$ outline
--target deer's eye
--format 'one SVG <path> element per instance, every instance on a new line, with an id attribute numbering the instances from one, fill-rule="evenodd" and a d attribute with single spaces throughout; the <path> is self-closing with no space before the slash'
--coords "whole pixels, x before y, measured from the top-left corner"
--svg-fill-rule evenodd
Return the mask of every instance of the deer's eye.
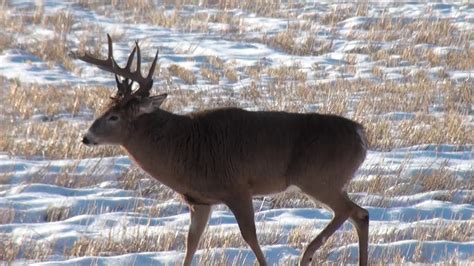
<path id="1" fill-rule="evenodd" d="M 112 121 L 116 121 L 120 118 L 116 115 L 112 115 L 110 116 L 109 116 L 108 120 Z"/>

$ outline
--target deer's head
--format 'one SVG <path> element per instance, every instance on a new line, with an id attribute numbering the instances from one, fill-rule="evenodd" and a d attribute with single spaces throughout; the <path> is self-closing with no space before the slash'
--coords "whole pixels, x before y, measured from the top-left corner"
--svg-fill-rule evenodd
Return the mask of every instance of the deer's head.
<path id="1" fill-rule="evenodd" d="M 133 120 L 137 119 L 139 116 L 153 112 L 157 110 L 168 95 L 164 94 L 154 96 L 150 96 L 150 91 L 153 84 L 153 76 L 158 56 L 157 52 L 148 74 L 145 78 L 141 74 L 141 57 L 138 42 L 129 56 L 126 67 L 122 68 L 117 64 L 113 56 L 113 46 L 111 38 L 108 34 L 108 58 L 104 60 L 98 59 L 87 53 L 82 56 L 72 53 L 73 57 L 97 66 L 102 69 L 111 72 L 115 74 L 117 85 L 117 91 L 116 95 L 112 97 L 112 103 L 108 109 L 100 116 L 95 120 L 83 138 L 82 142 L 87 145 L 116 144 L 123 144 L 125 140 L 131 136 Z M 136 68 L 133 72 L 131 68 L 136 52 L 137 54 Z M 133 82 L 138 83 L 139 87 L 134 92 L 132 89 Z"/>

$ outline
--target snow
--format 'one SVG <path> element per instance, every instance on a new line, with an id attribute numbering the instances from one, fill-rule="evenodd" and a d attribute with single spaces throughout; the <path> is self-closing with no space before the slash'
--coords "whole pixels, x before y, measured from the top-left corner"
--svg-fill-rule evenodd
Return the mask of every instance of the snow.
<path id="1" fill-rule="evenodd" d="M 17 244 L 30 238 L 43 243 L 55 243 L 55 251 L 42 262 L 19 259 L 17 264 L 48 265 L 172 265 L 181 263 L 184 257 L 184 248 L 169 251 L 145 252 L 79 257 L 63 256 L 63 249 L 72 247 L 79 239 L 113 236 L 119 238 L 124 229 L 157 233 L 167 231 L 186 232 L 189 221 L 188 207 L 177 199 L 165 201 L 142 196 L 142 191 L 127 190 L 118 185 L 120 176 L 130 168 L 132 163 L 127 157 L 91 158 L 80 160 L 53 160 L 7 155 L 7 151 L 0 151 L 0 176 L 9 176 L 8 183 L 0 183 L 0 214 L 14 210 L 14 216 L 8 223 L 0 224 L 0 239 L 10 239 Z M 114 45 L 116 61 L 122 62 L 127 55 L 134 40 L 141 40 L 145 63 L 150 61 L 156 48 L 160 50 L 160 63 L 162 68 L 176 64 L 199 73 L 199 69 L 206 63 L 205 56 L 218 56 L 226 61 L 233 61 L 240 69 L 263 62 L 273 67 L 298 63 L 310 79 L 307 83 L 330 82 L 342 76 L 348 79 L 376 79 L 370 70 L 373 64 L 367 55 L 354 52 L 372 45 L 390 47 L 390 43 L 372 43 L 342 39 L 334 41 L 331 53 L 315 56 L 295 56 L 264 44 L 245 40 L 226 39 L 214 33 L 205 34 L 168 29 L 155 25 L 126 23 L 117 18 L 110 18 L 68 3 L 44 0 L 45 12 L 69 11 L 82 18 L 82 23 L 98 23 L 108 32 L 126 35 Z M 472 223 L 474 218 L 473 190 L 468 189 L 425 191 L 420 185 L 411 182 L 413 176 L 431 173 L 440 169 L 450 170 L 457 179 L 473 182 L 474 170 L 473 145 L 436 145 L 428 143 L 384 152 L 369 151 L 367 158 L 354 180 L 382 178 L 393 185 L 385 194 L 350 193 L 350 197 L 367 209 L 370 215 L 370 235 L 382 239 L 392 231 L 442 225 L 446 227 L 455 226 L 462 222 Z M 257 200 L 255 217 L 258 232 L 276 230 L 281 230 L 281 240 L 274 244 L 261 247 L 270 265 L 293 264 L 298 261 L 301 250 L 287 244 L 289 235 L 297 228 L 315 228 L 307 233 L 315 235 L 330 221 L 332 214 L 327 210 L 316 208 L 273 208 Z M 7 49 L 0 52 L 0 76 L 30 84 L 106 85 L 115 86 L 111 76 L 82 62 L 74 61 L 82 70 L 80 74 L 71 72 L 60 66 L 51 66 L 24 49 Z M 386 255 L 397 250 L 409 263 L 422 250 L 423 257 L 418 259 L 424 263 L 445 263 L 453 258 L 462 264 L 469 264 L 474 257 L 474 232 L 466 232 L 468 241 L 426 240 L 404 239 L 386 243 L 370 242 L 369 257 L 394 261 Z M 224 248 L 217 246 L 197 251 L 194 262 L 199 262 L 201 258 L 220 258 L 225 254 L 227 262 L 242 265 L 252 265 L 256 258 L 249 248 Z M 434 13 L 443 18 L 455 18 L 455 26 L 466 30 L 474 28 L 473 5 L 444 4 L 431 4 Z M 284 30 L 288 24 L 287 19 L 263 17 L 247 12 L 235 13 L 241 17 L 240 23 L 250 31 L 261 31 L 270 35 Z M 237 232 L 238 228 L 235 218 L 229 210 L 222 206 L 215 206 L 209 224 L 209 231 Z M 69 188 L 47 183 L 66 172 L 70 178 L 93 178 L 96 185 L 79 188 Z M 343 257 L 349 257 L 348 263 L 357 263 L 357 242 L 329 250 L 328 262 L 336 262 Z M 389 6 L 387 12 L 407 18 L 423 16 L 421 3 L 407 3 Z M 342 30 L 358 30 L 375 20 L 369 17 L 352 17 L 336 24 Z M 356 74 L 341 73 L 336 66 L 347 64 L 345 56 L 353 51 L 356 58 Z M 417 113 L 399 111 L 383 114 L 381 118 L 393 121 L 413 120 Z M 452 81 L 461 82 L 474 78 L 474 71 L 470 70 L 449 70 L 449 76 Z M 48 209 L 68 209 L 67 217 L 59 221 L 47 222 Z M 181 89 L 204 90 L 212 87 L 198 74 L 198 85 L 179 84 Z M 309 15 L 315 12 L 326 12 L 330 9 L 326 5 L 313 3 L 301 9 Z M 383 72 L 387 79 L 398 80 L 402 78 L 398 67 L 383 67 Z M 236 84 L 221 82 L 220 86 L 236 90 L 252 81 L 246 76 Z M 159 215 L 153 216 L 135 211 L 137 206 L 160 209 Z M 81 29 L 67 37 L 71 47 L 77 47 Z M 318 65 L 327 75 L 322 79 L 314 80 L 313 65 Z M 435 47 L 435 53 L 441 55 L 458 50 L 454 47 Z M 410 194 L 391 197 L 389 191 L 412 190 Z M 19 8 L 26 8 L 32 4 L 27 1 L 11 1 Z M 36 31 L 37 38 L 48 38 L 48 31 Z M 411 65 L 405 67 L 415 73 L 424 67 Z M 355 230 L 347 223 L 339 230 L 345 232 Z M 32 182 L 39 175 L 44 176 L 44 183 Z M 93 171 L 99 164 L 103 172 Z M 324 37 L 324 29 L 318 29 L 320 35 Z M 449 202 L 441 199 L 450 195 Z M 163 85 L 164 81 L 159 81 L 157 86 Z M 375 12 L 385 9 L 380 7 Z"/>

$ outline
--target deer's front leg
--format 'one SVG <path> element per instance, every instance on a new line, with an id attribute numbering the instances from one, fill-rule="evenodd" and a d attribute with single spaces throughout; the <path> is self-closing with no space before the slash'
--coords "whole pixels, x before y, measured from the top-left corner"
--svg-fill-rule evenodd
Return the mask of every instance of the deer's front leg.
<path id="1" fill-rule="evenodd" d="M 254 213 L 251 194 L 245 195 L 245 193 L 241 193 L 240 196 L 234 198 L 225 202 L 233 213 L 237 221 L 239 228 L 244 239 L 249 245 L 254 253 L 260 266 L 266 266 L 267 262 L 259 245 L 256 233 L 256 228 L 254 218 Z"/>
<path id="2" fill-rule="evenodd" d="M 188 234 L 186 246 L 186 253 L 184 263 L 182 264 L 186 266 L 191 265 L 192 260 L 202 234 L 207 224 L 211 211 L 211 205 L 191 205 L 190 208 L 191 221 Z"/>

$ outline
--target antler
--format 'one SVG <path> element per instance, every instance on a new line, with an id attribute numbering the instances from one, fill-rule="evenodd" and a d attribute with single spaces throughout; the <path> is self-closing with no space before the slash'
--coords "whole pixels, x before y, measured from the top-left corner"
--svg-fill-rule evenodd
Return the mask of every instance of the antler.
<path id="1" fill-rule="evenodd" d="M 86 51 L 82 57 L 76 53 L 71 53 L 72 57 L 97 66 L 102 69 L 115 74 L 117 84 L 118 92 L 117 96 L 122 98 L 122 101 L 125 103 L 135 96 L 148 97 L 153 84 L 153 80 L 152 77 L 155 69 L 158 56 L 158 50 L 155 56 L 154 60 L 146 77 L 141 76 L 141 57 L 140 48 L 137 41 L 135 42 L 135 46 L 128 58 L 126 66 L 122 68 L 117 64 L 113 56 L 113 45 L 112 40 L 109 34 L 107 34 L 108 42 L 108 55 L 107 59 L 103 60 L 94 57 Z M 130 70 L 135 53 L 137 53 L 137 63 L 135 71 Z M 138 82 L 139 87 L 136 91 L 132 93 L 132 88 L 133 81 Z M 124 78 L 123 82 L 119 82 L 118 75 Z"/>

